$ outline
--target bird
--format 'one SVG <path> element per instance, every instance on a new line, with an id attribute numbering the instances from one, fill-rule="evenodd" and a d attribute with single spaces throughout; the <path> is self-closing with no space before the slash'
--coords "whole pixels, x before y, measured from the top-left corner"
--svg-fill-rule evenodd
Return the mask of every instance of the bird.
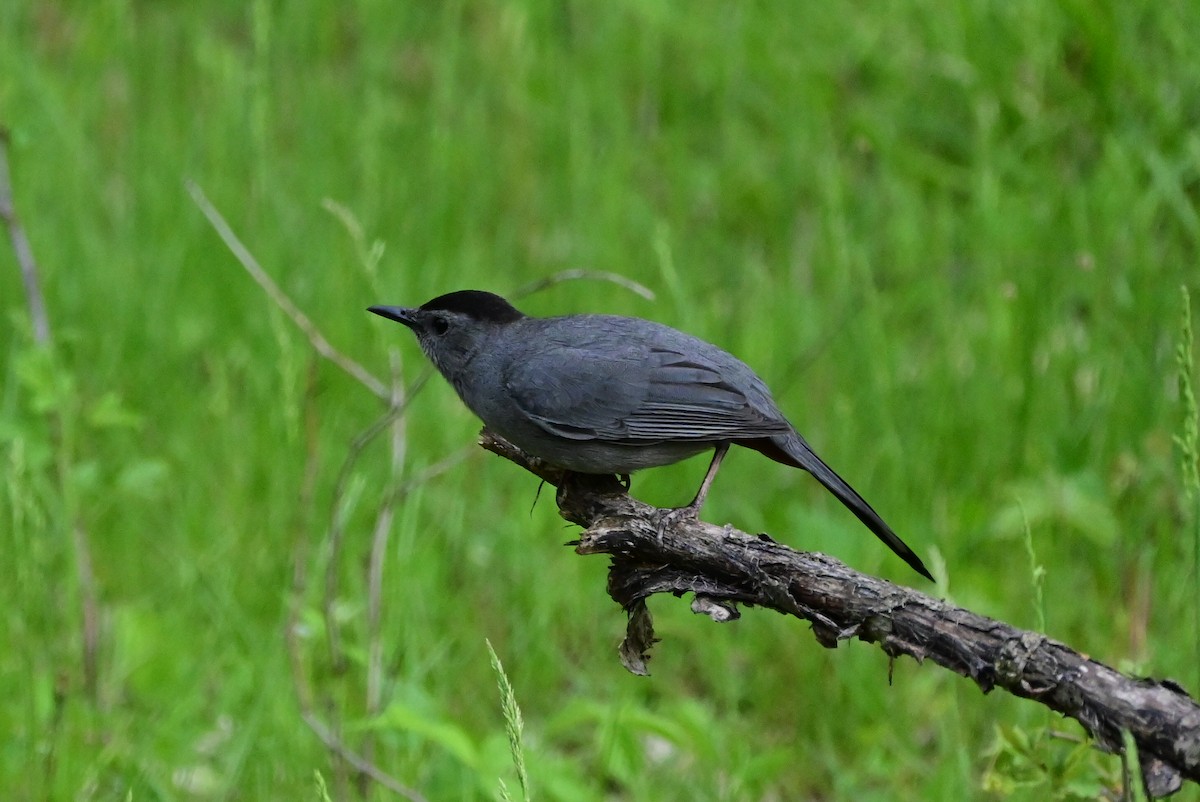
<path id="1" fill-rule="evenodd" d="M 859 493 L 824 462 L 781 412 L 765 382 L 743 361 L 713 344 L 663 324 L 641 318 L 599 314 L 540 317 L 526 315 L 501 296 L 481 290 L 459 290 L 438 296 L 418 307 L 370 306 L 367 311 L 407 326 L 416 336 L 422 351 L 484 425 L 527 453 L 561 469 L 578 473 L 628 475 L 642 469 L 668 465 L 712 449 L 712 459 L 693 501 L 677 512 L 696 518 L 731 445 L 752 449 L 781 464 L 807 471 L 910 567 L 929 580 L 934 579 L 924 564 Z"/>

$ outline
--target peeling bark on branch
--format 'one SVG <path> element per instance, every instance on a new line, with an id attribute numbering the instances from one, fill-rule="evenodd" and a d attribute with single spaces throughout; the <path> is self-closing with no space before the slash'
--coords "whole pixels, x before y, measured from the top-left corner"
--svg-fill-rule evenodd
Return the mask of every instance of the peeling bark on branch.
<path id="1" fill-rule="evenodd" d="M 1184 778 L 1200 782 L 1200 705 L 1174 682 L 1129 677 L 1039 633 L 1022 630 L 854 570 L 826 555 L 795 551 L 768 538 L 694 520 L 668 518 L 665 511 L 632 499 L 615 477 L 571 474 L 537 461 L 486 430 L 480 445 L 518 464 L 558 488 L 557 501 L 562 517 L 585 528 L 575 548 L 578 554 L 608 554 L 611 560 L 607 593 L 628 612 L 627 634 L 620 648 L 621 662 L 633 673 L 644 674 L 655 635 L 645 599 L 656 593 L 694 594 L 692 609 L 722 623 L 739 618 L 739 604 L 760 606 L 809 621 L 820 645 L 831 648 L 850 637 L 877 644 L 892 658 L 907 654 L 920 662 L 928 660 L 973 680 L 985 694 L 998 687 L 1077 720 L 1106 752 L 1123 752 L 1122 731 L 1129 731 L 1137 744 L 1148 793 L 1158 798 L 1178 791 Z"/>

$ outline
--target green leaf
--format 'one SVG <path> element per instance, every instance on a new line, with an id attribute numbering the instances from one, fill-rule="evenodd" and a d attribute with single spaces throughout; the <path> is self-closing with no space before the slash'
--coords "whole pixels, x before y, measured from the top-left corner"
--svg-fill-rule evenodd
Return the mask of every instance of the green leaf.
<path id="1" fill-rule="evenodd" d="M 377 718 L 352 727 L 356 730 L 397 730 L 414 734 L 442 748 L 471 769 L 477 769 L 480 763 L 479 749 L 469 735 L 461 728 L 450 722 L 434 718 L 426 711 L 413 708 L 395 701 Z"/>
<path id="2" fill-rule="evenodd" d="M 142 416 L 125 406 L 120 397 L 114 392 L 107 392 L 91 405 L 86 414 L 86 421 L 96 429 L 123 428 L 137 429 L 141 427 L 143 422 Z"/>

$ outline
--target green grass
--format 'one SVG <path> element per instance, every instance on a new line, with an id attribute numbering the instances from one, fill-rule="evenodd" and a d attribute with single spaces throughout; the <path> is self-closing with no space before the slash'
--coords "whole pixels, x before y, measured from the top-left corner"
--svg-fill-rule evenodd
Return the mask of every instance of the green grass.
<path id="1" fill-rule="evenodd" d="M 798 427 L 922 555 L 944 560 L 954 601 L 1027 627 L 1044 614 L 1048 633 L 1110 663 L 1196 685 L 1195 532 L 1172 438 L 1181 431 L 1176 362 L 1180 284 L 1196 291 L 1200 221 L 1200 7 L 1184 0 L 1147 4 L 910 2 L 886 5 L 662 3 L 46 3 L 0 3 L 0 122 L 11 129 L 15 196 L 43 274 L 56 341 L 48 354 L 33 347 L 13 253 L 0 248 L 0 676 L 0 786 L 6 799 L 344 799 L 358 786 L 303 722 L 284 634 L 293 601 L 299 611 L 300 674 L 343 739 L 431 800 L 494 799 L 513 769 L 485 639 L 493 643 L 521 707 L 529 782 L 536 800 L 961 799 L 990 795 L 1032 800 L 1119 780 L 1119 763 L 1043 736 L 1044 712 L 931 667 L 899 662 L 890 688 L 886 657 L 859 642 L 824 651 L 801 624 L 759 611 L 718 628 L 671 598 L 652 602 L 660 636 L 648 679 L 626 675 L 615 656 L 624 616 L 604 595 L 605 566 L 560 546 L 571 537 L 545 496 L 531 513 L 535 480 L 479 452 L 401 498 L 384 555 L 378 714 L 369 711 L 369 561 L 374 513 L 392 483 L 386 441 L 371 442 L 350 470 L 336 605 L 322 611 L 335 483 L 353 439 L 383 413 L 383 405 L 312 349 L 240 269 L 183 188 L 194 179 L 268 271 L 337 346 L 382 377 L 394 352 L 411 382 L 425 367 L 408 333 L 364 313 L 370 303 L 413 303 L 464 286 L 506 292 L 566 268 L 613 271 L 653 288 L 654 302 L 602 281 L 565 282 L 521 302 L 527 312 L 599 311 L 649 316 L 718 342 L 756 366 Z M 807 477 L 744 452 L 728 459 L 705 513 L 911 584 L 917 579 Z M 408 408 L 403 479 L 472 443 L 478 424 L 437 379 Z M 100 621 L 95 693 L 86 683 L 76 527 L 90 543 Z M 699 460 L 634 478 L 637 495 L 662 505 L 685 502 L 704 468 Z M 325 200 L 342 204 L 364 233 L 357 242 Z M 328 618 L 341 629 L 336 661 L 324 646 Z M 301 599 L 290 595 L 297 560 L 310 580 Z"/>

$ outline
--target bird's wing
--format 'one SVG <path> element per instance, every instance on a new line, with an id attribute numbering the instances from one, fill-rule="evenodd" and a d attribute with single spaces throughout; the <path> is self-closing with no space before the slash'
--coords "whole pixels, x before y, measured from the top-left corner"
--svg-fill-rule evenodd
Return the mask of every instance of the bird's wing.
<path id="1" fill-rule="evenodd" d="M 514 402 L 530 419 L 551 434 L 573 440 L 598 440 L 631 444 L 670 441 L 698 442 L 760 438 L 789 433 L 791 428 L 769 401 L 765 388 L 747 369 L 735 379 L 756 382 L 751 392 L 768 403 L 752 404 L 745 391 L 723 376 L 720 368 L 710 359 L 659 346 L 634 345 L 604 350 L 559 347 L 521 362 L 508 375 L 505 386 Z"/>

